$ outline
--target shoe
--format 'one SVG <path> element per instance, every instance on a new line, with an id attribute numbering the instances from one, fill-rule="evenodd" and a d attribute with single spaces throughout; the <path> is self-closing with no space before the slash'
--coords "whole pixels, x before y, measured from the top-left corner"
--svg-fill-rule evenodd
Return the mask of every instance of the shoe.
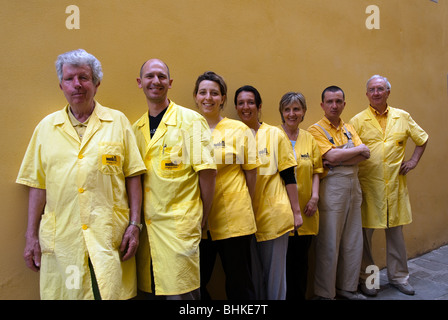
<path id="1" fill-rule="evenodd" d="M 351 291 L 339 290 L 338 288 L 337 293 L 338 295 L 349 300 L 366 300 L 366 297 L 362 294 L 356 291 L 352 292 Z"/>
<path id="2" fill-rule="evenodd" d="M 377 296 L 377 289 L 373 288 L 367 288 L 366 284 L 364 283 L 360 283 L 359 285 L 359 289 L 364 295 L 368 296 L 373 297 Z"/>
<path id="3" fill-rule="evenodd" d="M 405 283 L 391 283 L 392 286 L 396 288 L 401 292 L 408 295 L 414 295 L 415 293 L 415 291 L 413 287 L 407 282 Z"/>

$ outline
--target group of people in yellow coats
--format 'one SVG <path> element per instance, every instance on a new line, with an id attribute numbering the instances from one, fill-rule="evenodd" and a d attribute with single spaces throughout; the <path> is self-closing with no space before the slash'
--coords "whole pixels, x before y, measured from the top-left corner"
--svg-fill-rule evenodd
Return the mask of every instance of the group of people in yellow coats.
<path id="1" fill-rule="evenodd" d="M 240 121 L 223 117 L 222 111 L 227 99 L 227 85 L 221 75 L 208 71 L 198 77 L 192 94 L 199 112 L 180 106 L 167 98 L 173 81 L 168 67 L 162 60 L 150 59 L 143 64 L 136 82 L 145 95 L 148 109 L 132 126 L 123 113 L 100 105 L 94 98 L 102 78 L 101 63 L 92 55 L 81 49 L 61 54 L 56 63 L 60 86 L 68 102 L 64 108 L 44 118 L 35 129 L 16 181 L 30 187 L 27 231 L 24 257 L 28 267 L 40 273 L 41 299 L 129 299 L 137 296 L 137 289 L 170 299 L 211 299 L 207 288 L 218 253 L 223 266 L 227 299 L 244 299 L 295 300 L 307 298 L 308 254 L 312 239 L 316 236 L 316 261 L 314 292 L 318 298 L 333 299 L 337 295 L 350 299 L 363 299 L 363 294 L 376 295 L 367 282 L 363 267 L 372 264 L 371 239 L 374 228 L 386 229 L 389 281 L 406 294 L 414 293 L 409 284 L 402 226 L 411 222 L 411 213 L 406 184 L 406 173 L 416 166 L 426 146 L 428 136 L 405 111 L 390 107 L 387 103 L 391 85 L 385 77 L 373 76 L 367 83 L 368 108 L 345 124 L 340 117 L 345 105 L 345 95 L 341 88 L 332 86 L 325 89 L 322 95 L 323 118 L 307 130 L 299 128 L 307 109 L 305 98 L 300 92 L 286 92 L 279 104 L 281 126 L 272 126 L 260 120 L 262 101 L 260 93 L 252 86 L 242 86 L 234 94 L 234 104 Z M 410 160 L 404 161 L 406 142 L 409 136 L 417 146 Z"/>

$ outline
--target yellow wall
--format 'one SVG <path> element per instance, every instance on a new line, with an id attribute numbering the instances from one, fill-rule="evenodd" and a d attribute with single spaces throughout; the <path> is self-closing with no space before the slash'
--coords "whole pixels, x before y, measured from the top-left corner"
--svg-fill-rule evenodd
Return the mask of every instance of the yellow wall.
<path id="1" fill-rule="evenodd" d="M 334 83 L 346 90 L 347 106 L 343 115 L 346 120 L 367 106 L 364 82 L 375 73 L 386 75 L 392 82 L 391 105 L 408 110 L 414 118 L 430 134 L 430 143 L 420 164 L 408 178 L 415 221 L 404 229 L 410 257 L 432 249 L 448 242 L 447 223 L 448 196 L 446 191 L 448 150 L 446 142 L 448 51 L 448 5 L 445 0 L 438 3 L 427 0 L 301 0 L 139 0 L 131 1 L 109 0 L 49 0 L 19 1 L 1 0 L 0 20 L 1 98 L 2 119 L 1 132 L 1 191 L 0 238 L 1 248 L 0 271 L 0 299 L 38 299 L 38 275 L 26 268 L 22 257 L 27 210 L 27 189 L 14 183 L 25 150 L 34 128 L 40 119 L 63 106 L 66 102 L 58 87 L 54 64 L 57 54 L 82 47 L 95 55 L 103 64 L 104 78 L 96 97 L 103 105 L 122 109 L 133 123 L 145 110 L 146 106 L 142 93 L 138 90 L 135 79 L 142 63 L 148 58 L 159 57 L 169 64 L 174 81 L 170 96 L 177 103 L 194 108 L 192 93 L 195 78 L 204 71 L 212 70 L 224 76 L 229 86 L 229 99 L 225 111 L 226 115 L 234 118 L 233 93 L 240 85 L 251 84 L 260 90 L 263 100 L 263 120 L 271 124 L 279 124 L 278 102 L 284 93 L 291 90 L 304 92 L 308 103 L 308 112 L 302 127 L 306 128 L 323 115 L 319 106 L 321 89 Z M 376 4 L 380 10 L 380 30 L 370 30 L 365 27 L 367 5 Z M 66 29 L 67 9 L 68 5 L 77 5 L 80 10 L 80 29 Z M 375 236 L 375 251 L 379 265 L 384 265 L 384 233 L 378 231 Z"/>

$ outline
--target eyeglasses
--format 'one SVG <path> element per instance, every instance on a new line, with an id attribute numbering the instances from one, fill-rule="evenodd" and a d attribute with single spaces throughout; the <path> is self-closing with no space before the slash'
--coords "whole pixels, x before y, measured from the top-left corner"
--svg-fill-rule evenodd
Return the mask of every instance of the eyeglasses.
<path id="1" fill-rule="evenodd" d="M 377 87 L 373 88 L 368 88 L 367 92 L 370 93 L 375 93 L 376 90 L 378 93 L 382 93 L 386 91 L 387 89 L 383 87 Z"/>

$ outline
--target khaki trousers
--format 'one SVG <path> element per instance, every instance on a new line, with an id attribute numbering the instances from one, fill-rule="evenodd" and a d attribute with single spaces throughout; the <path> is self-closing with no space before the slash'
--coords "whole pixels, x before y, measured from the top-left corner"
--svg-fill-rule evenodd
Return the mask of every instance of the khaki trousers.
<path id="1" fill-rule="evenodd" d="M 316 237 L 316 263 L 314 289 L 315 295 L 326 298 L 334 298 L 336 294 L 336 288 L 345 291 L 356 291 L 358 284 L 361 265 L 363 246 L 361 212 L 362 193 L 357 175 L 357 166 L 335 167 L 321 182 L 319 206 L 320 222 L 319 233 Z"/>
<path id="2" fill-rule="evenodd" d="M 404 238 L 402 230 L 403 226 L 394 227 L 385 229 L 386 239 L 386 255 L 387 273 L 389 282 L 393 284 L 402 284 L 408 282 L 409 274 L 407 263 L 407 256 Z M 372 236 L 375 229 L 363 228 L 364 246 L 361 270 L 360 278 L 363 283 L 370 274 L 365 273 L 367 267 L 374 264 L 372 253 Z"/>

